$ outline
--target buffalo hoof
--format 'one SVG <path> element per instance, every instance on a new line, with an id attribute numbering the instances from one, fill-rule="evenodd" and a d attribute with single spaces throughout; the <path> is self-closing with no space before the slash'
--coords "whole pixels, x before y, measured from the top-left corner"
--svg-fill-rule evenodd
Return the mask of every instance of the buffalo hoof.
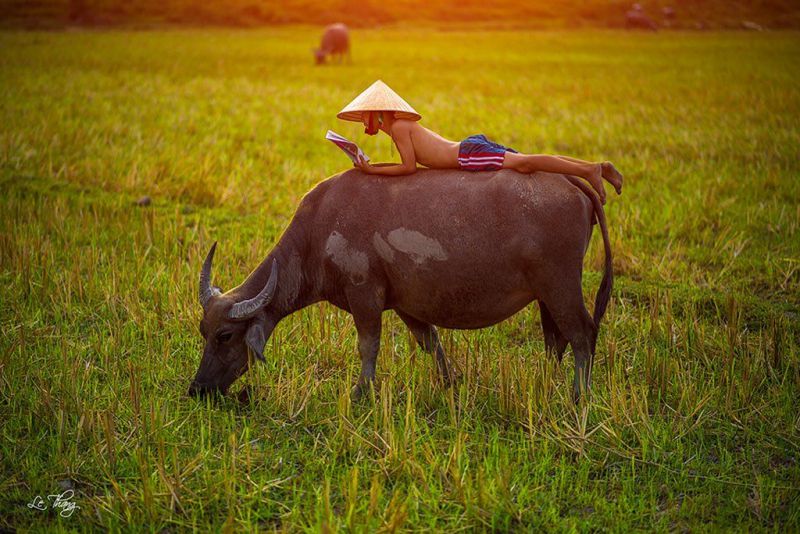
<path id="1" fill-rule="evenodd" d="M 372 389 L 376 387 L 374 380 L 369 382 L 360 382 L 355 385 L 351 390 L 350 396 L 352 401 L 357 401 L 369 397 L 371 388 Z"/>
<path id="2" fill-rule="evenodd" d="M 447 389 L 451 387 L 458 386 L 463 380 L 463 375 L 454 371 L 450 371 L 449 373 L 441 377 L 443 388 Z"/>
<path id="3" fill-rule="evenodd" d="M 590 397 L 590 390 L 583 389 L 573 388 L 573 392 L 572 397 L 573 401 L 576 406 L 583 404 L 589 401 Z"/>
<path id="4" fill-rule="evenodd" d="M 237 397 L 237 401 L 241 404 L 248 404 L 252 402 L 252 388 L 249 386 L 244 386 L 238 394 Z"/>

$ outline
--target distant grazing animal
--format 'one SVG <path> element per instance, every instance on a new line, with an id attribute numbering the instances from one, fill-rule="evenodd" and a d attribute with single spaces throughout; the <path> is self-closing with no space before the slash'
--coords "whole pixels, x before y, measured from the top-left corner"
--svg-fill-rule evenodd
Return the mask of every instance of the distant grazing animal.
<path id="1" fill-rule="evenodd" d="M 665 6 L 662 8 L 663 22 L 664 27 L 668 28 L 672 27 L 675 21 L 676 15 L 675 9 L 670 6 Z"/>
<path id="2" fill-rule="evenodd" d="M 546 349 L 560 360 L 569 342 L 575 355 L 574 400 L 588 387 L 598 329 L 608 303 L 613 281 L 611 253 L 603 206 L 589 185 L 575 177 L 543 173 L 528 175 L 509 170 L 470 173 L 459 170 L 421 170 L 403 178 L 368 175 L 352 169 L 321 182 L 303 198 L 293 218 L 277 244 L 241 285 L 225 293 L 210 284 L 215 244 L 211 248 L 201 269 L 199 295 L 204 314 L 199 328 L 206 341 L 198 371 L 188 390 L 190 395 L 224 392 L 249 367 L 248 348 L 263 362 L 265 344 L 279 321 L 293 312 L 318 301 L 327 301 L 352 314 L 357 332 L 362 371 L 353 392 L 356 397 L 362 394 L 374 379 L 381 332 L 381 312 L 393 309 L 409 328 L 422 348 L 434 355 L 440 376 L 447 385 L 454 378 L 434 325 L 454 329 L 479 329 L 498 323 L 538 299 Z M 595 220 L 599 222 L 605 249 L 605 271 L 596 297 L 593 317 L 586 309 L 582 294 L 582 265 Z"/>
<path id="3" fill-rule="evenodd" d="M 322 38 L 320 48 L 312 50 L 315 56 L 316 64 L 324 64 L 327 56 L 331 55 L 340 63 L 345 54 L 350 61 L 350 51 L 349 32 L 347 26 L 341 23 L 336 23 L 330 25 L 325 28 Z"/>
<path id="4" fill-rule="evenodd" d="M 645 14 L 640 4 L 637 3 L 632 5 L 632 8 L 626 12 L 626 28 L 631 29 L 639 28 L 654 31 L 658 31 L 658 26 L 655 21 Z"/>

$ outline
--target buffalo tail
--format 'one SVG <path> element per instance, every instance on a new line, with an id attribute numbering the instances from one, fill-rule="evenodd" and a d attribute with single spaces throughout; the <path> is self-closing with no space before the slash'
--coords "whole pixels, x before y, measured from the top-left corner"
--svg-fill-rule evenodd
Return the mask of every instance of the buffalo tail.
<path id="1" fill-rule="evenodd" d="M 613 284 L 613 271 L 612 256 L 604 209 L 597 195 L 591 188 L 591 186 L 575 176 L 568 175 L 564 175 L 571 183 L 583 191 L 591 200 L 594 207 L 594 212 L 600 227 L 604 245 L 605 255 L 605 268 L 602 280 L 595 298 L 595 304 L 593 318 L 595 325 L 598 329 L 606 310 L 610 297 Z"/>

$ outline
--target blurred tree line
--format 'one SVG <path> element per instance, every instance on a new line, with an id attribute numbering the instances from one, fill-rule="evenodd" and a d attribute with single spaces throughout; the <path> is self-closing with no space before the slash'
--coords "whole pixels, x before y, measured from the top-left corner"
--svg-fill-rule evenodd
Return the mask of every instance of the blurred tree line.
<path id="1" fill-rule="evenodd" d="M 381 0 L 62 0 L 0 0 L 0 25 L 7 27 L 30 28 L 56 28 L 68 26 L 130 26 L 141 27 L 171 25 L 257 26 L 287 24 L 324 24 L 340 21 L 356 28 L 390 24 L 422 24 L 436 26 L 475 26 L 505 28 L 625 26 L 625 12 L 630 9 L 633 2 L 629 0 L 543 0 L 531 1 L 509 0 L 396 0 L 389 2 Z M 793 0 L 644 0 L 639 2 L 644 11 L 660 25 L 681 28 L 737 28 L 748 27 L 745 21 L 768 28 L 800 28 L 800 1 Z"/>

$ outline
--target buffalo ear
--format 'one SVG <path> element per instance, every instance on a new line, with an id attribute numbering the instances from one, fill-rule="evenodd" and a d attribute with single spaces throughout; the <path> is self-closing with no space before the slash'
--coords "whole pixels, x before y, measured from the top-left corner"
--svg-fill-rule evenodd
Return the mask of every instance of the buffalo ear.
<path id="1" fill-rule="evenodd" d="M 248 328 L 245 335 L 245 341 L 247 345 L 253 352 L 259 360 L 266 363 L 263 353 L 267 338 L 261 321 L 253 321 L 251 325 Z"/>

